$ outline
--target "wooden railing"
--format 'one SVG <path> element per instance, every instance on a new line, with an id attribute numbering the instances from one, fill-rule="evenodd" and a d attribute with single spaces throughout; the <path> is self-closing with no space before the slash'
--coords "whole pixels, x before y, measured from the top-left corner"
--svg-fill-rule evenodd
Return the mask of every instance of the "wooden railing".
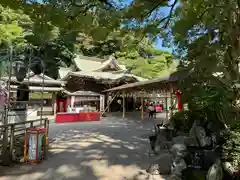
<path id="1" fill-rule="evenodd" d="M 40 119 L 27 121 L 15 123 L 4 125 L 0 125 L 0 132 L 4 132 L 3 133 L 7 131 L 8 135 L 8 138 L 3 139 L 3 135 L 0 134 L 0 152 L 2 152 L 0 155 L 0 163 L 7 164 L 11 163 L 9 162 L 5 162 L 8 161 L 9 161 L 9 160 L 5 160 L 6 158 L 6 152 L 9 157 L 10 161 L 13 161 L 12 154 L 13 156 L 13 151 L 16 144 L 16 139 L 24 139 L 24 135 L 27 128 L 32 127 L 44 127 L 48 129 L 49 127 L 49 120 L 46 118 L 42 118 L 44 119 Z M 24 144 L 20 145 L 23 146 L 24 146 Z"/>

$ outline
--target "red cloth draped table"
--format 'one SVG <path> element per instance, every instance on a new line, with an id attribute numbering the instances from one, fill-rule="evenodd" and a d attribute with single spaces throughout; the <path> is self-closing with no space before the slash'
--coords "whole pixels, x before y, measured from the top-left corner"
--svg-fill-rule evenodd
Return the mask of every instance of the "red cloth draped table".
<path id="1" fill-rule="evenodd" d="M 56 123 L 65 123 L 78 122 L 95 121 L 100 121 L 100 112 L 80 112 L 78 113 L 57 113 L 56 116 Z"/>
<path id="2" fill-rule="evenodd" d="M 156 112 L 161 112 L 163 110 L 163 106 L 162 105 L 158 105 L 157 107 L 156 105 Z"/>

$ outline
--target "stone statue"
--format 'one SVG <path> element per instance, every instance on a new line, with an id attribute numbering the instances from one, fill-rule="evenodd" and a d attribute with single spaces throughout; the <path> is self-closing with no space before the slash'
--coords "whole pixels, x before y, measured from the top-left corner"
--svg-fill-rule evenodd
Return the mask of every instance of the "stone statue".
<path id="1" fill-rule="evenodd" d="M 200 147 L 203 147 L 211 145 L 212 138 L 207 136 L 206 133 L 205 129 L 201 126 L 196 126 L 196 133 L 197 139 L 199 143 Z"/>
<path id="2" fill-rule="evenodd" d="M 173 158 L 179 160 L 185 157 L 186 153 L 187 153 L 187 149 L 186 145 L 182 144 L 174 144 L 171 149 L 171 152 L 173 156 Z"/>
<path id="3" fill-rule="evenodd" d="M 171 152 L 173 156 L 173 161 L 171 167 L 171 174 L 175 175 L 179 177 L 181 177 L 182 173 L 183 170 L 187 168 L 187 166 L 185 160 L 183 159 L 186 155 L 187 151 L 187 147 L 183 144 L 174 144 L 172 147 Z"/>
<path id="4" fill-rule="evenodd" d="M 196 126 L 196 135 L 200 146 L 203 147 L 207 145 L 207 142 L 205 138 L 206 138 L 206 133 L 204 128 L 200 126 Z"/>
<path id="5" fill-rule="evenodd" d="M 222 165 L 223 168 L 228 174 L 232 176 L 233 175 L 235 170 L 233 166 L 232 167 L 231 163 L 227 162 L 223 162 Z"/>
<path id="6" fill-rule="evenodd" d="M 220 159 L 217 159 L 215 163 L 209 168 L 206 178 L 206 180 L 222 180 L 223 176 L 223 172 L 222 170 L 221 163 Z"/>

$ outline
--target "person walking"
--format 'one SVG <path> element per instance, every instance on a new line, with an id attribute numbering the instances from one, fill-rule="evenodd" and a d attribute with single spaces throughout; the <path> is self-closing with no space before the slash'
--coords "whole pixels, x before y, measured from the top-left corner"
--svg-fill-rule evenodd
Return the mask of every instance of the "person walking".
<path id="1" fill-rule="evenodd" d="M 154 112 L 154 108 L 153 103 L 150 103 L 148 107 L 149 118 L 153 118 Z"/>

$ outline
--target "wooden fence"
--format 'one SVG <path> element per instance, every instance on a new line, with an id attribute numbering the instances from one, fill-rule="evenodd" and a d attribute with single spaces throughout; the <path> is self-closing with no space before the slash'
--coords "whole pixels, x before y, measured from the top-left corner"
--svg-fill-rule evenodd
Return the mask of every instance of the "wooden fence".
<path id="1" fill-rule="evenodd" d="M 11 164 L 13 161 L 13 151 L 16 146 L 20 146 L 23 148 L 24 145 L 23 142 L 26 129 L 30 127 L 44 127 L 48 129 L 49 127 L 49 120 L 46 118 L 42 118 L 44 119 L 40 119 L 15 123 L 4 125 L 0 125 L 0 132 L 3 132 L 3 134 L 0 134 L 0 163 L 6 165 Z M 8 138 L 4 139 L 3 135 L 7 130 Z M 8 158 L 5 157 L 8 156 Z"/>

